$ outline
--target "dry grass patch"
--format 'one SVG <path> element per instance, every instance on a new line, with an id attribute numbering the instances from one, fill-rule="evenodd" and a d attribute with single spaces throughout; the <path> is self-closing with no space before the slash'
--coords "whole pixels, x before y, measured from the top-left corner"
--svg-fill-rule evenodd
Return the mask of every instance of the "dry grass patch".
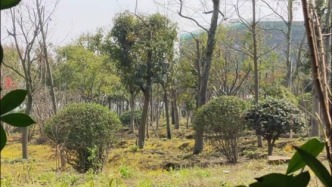
<path id="1" fill-rule="evenodd" d="M 256 137 L 254 136 L 242 140 L 240 153 L 241 157 L 238 164 L 227 164 L 218 153 L 211 146 L 206 145 L 203 153 L 199 155 L 192 155 L 192 149 L 194 144 L 194 140 L 185 138 L 184 136 L 170 140 L 159 138 L 151 138 L 146 140 L 145 148 L 141 150 L 137 148 L 135 138 L 130 135 L 128 137 L 124 135 L 122 140 L 110 151 L 108 160 L 102 173 L 96 174 L 89 172 L 85 174 L 79 174 L 69 167 L 67 171 L 59 172 L 55 170 L 56 166 L 55 149 L 48 145 L 29 145 L 30 159 L 27 161 L 20 159 L 21 155 L 21 147 L 20 143 L 10 142 L 2 152 L 1 165 L 1 187 L 32 186 L 36 187 L 41 186 L 47 186 L 51 187 L 56 186 L 98 186 L 102 187 L 107 186 L 150 187 L 185 187 L 190 186 L 195 187 L 234 186 L 242 184 L 247 185 L 255 181 L 254 177 L 258 177 L 272 172 L 285 173 L 288 164 L 273 165 L 269 165 L 265 156 L 267 152 L 267 147 L 257 148 L 255 143 Z M 282 138 L 278 141 L 274 153 L 276 155 L 291 156 L 294 152 L 291 145 L 300 145 L 305 142 L 305 139 L 293 139 L 291 140 Z M 316 186 L 317 179 L 313 178 L 309 186 Z M 173 167 L 165 168 L 165 164 L 173 163 Z M 252 159 L 248 159 L 253 155 L 260 155 Z M 185 130 L 182 134 L 187 134 Z"/>

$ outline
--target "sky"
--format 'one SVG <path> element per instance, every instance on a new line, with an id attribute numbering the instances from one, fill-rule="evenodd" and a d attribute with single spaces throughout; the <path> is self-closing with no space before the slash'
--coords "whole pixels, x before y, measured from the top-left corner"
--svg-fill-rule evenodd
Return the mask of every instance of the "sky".
<path id="1" fill-rule="evenodd" d="M 117 14 L 126 10 L 143 14 L 151 14 L 157 12 L 167 16 L 172 20 L 178 24 L 178 33 L 194 31 L 200 29 L 193 22 L 185 19 L 178 16 L 179 5 L 178 0 L 137 0 L 137 9 L 135 9 L 136 5 L 136 0 L 59 0 L 57 7 L 51 19 L 51 23 L 49 39 L 55 47 L 68 44 L 78 38 L 78 36 L 84 33 L 92 33 L 99 28 L 107 30 L 111 29 L 113 19 Z M 238 17 L 234 7 L 240 7 L 240 15 L 249 21 L 252 17 L 251 12 L 251 0 L 221 0 L 221 10 L 227 19 L 223 23 L 237 21 Z M 204 15 L 202 12 L 211 10 L 211 0 L 183 0 L 185 7 L 183 11 L 186 15 L 191 16 L 198 20 L 201 25 L 207 26 L 211 15 Z M 278 19 L 263 2 L 259 0 L 257 7 L 257 17 L 267 20 L 273 20 Z M 11 42 L 6 32 L 5 28 L 11 27 L 8 23 L 8 11 L 1 15 L 1 39 L 3 43 Z M 281 15 L 286 15 L 285 6 L 286 0 L 265 0 L 272 6 L 276 8 Z M 296 3 L 295 20 L 302 20 L 302 14 L 300 4 Z M 45 2 L 54 2 L 54 0 L 41 0 Z M 32 0 L 22 0 L 22 2 L 28 2 Z"/>

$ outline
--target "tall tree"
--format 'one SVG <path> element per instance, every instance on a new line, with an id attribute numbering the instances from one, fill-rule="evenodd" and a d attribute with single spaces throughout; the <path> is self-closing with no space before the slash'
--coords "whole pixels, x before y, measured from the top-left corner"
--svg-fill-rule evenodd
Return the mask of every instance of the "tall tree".
<path id="1" fill-rule="evenodd" d="M 18 54 L 19 58 L 23 71 L 23 73 L 16 71 L 25 81 L 25 89 L 28 91 L 26 103 L 25 114 L 30 115 L 32 109 L 33 99 L 33 95 L 37 88 L 37 86 L 34 81 L 35 75 L 36 70 L 34 64 L 39 57 L 35 50 L 36 48 L 38 37 L 40 33 L 39 21 L 36 12 L 34 8 L 35 4 L 29 5 L 22 3 L 14 9 L 10 9 L 10 15 L 12 28 L 7 30 L 8 34 L 10 35 L 14 42 L 15 47 Z M 25 128 L 21 128 L 22 132 L 22 158 L 28 159 L 28 127 L 23 127 Z"/>
<path id="2" fill-rule="evenodd" d="M 49 86 L 49 90 L 52 102 L 53 112 L 56 113 L 57 111 L 57 103 L 55 93 L 53 78 L 51 67 L 49 60 L 49 55 L 47 41 L 47 36 L 49 20 L 52 13 L 48 14 L 47 16 L 45 10 L 46 12 L 45 5 L 40 4 L 43 2 L 40 0 L 36 0 L 36 6 L 38 18 L 38 24 L 40 31 L 41 37 L 40 46 L 42 50 L 42 54 L 43 58 L 41 58 L 45 61 L 47 72 L 48 78 L 48 82 L 47 86 Z M 52 11 L 54 11 L 56 7 L 57 3 L 58 2 L 56 2 Z"/>
<path id="3" fill-rule="evenodd" d="M 199 89 L 198 94 L 198 107 L 204 105 L 207 101 L 207 88 L 212 60 L 213 53 L 215 46 L 215 37 L 218 23 L 219 15 L 221 14 L 220 9 L 220 0 L 212 0 L 213 6 L 213 10 L 205 13 L 212 13 L 210 24 L 208 29 L 202 26 L 198 21 L 191 17 L 187 16 L 183 14 L 183 1 L 179 0 L 180 4 L 180 9 L 178 13 L 182 17 L 193 21 L 202 29 L 206 32 L 208 36 L 206 45 L 204 53 L 199 65 L 201 68 L 201 74 L 199 75 L 198 86 Z M 201 128 L 196 129 L 194 150 L 193 151 L 194 154 L 198 154 L 202 152 L 203 148 L 204 127 L 202 124 Z"/>
<path id="4" fill-rule="evenodd" d="M 331 105 L 329 93 L 330 90 L 328 85 L 327 78 L 327 73 L 325 53 L 321 27 L 320 22 L 320 17 L 317 12 L 314 0 L 306 1 L 308 0 L 302 0 L 302 5 L 304 17 L 308 43 L 311 61 L 311 66 L 314 84 L 317 90 L 317 94 L 319 102 L 322 107 L 322 121 L 325 126 L 326 147 L 326 151 L 328 162 L 329 160 L 330 171 L 332 171 L 332 130 L 331 111 L 330 109 Z"/>
<path id="5" fill-rule="evenodd" d="M 138 21 L 135 16 L 127 12 L 125 12 L 118 15 L 114 20 L 114 25 L 111 31 L 108 35 L 105 42 L 105 48 L 107 52 L 111 55 L 111 58 L 115 59 L 116 64 L 122 81 L 129 92 L 130 96 L 130 108 L 131 112 L 130 123 L 130 131 L 134 133 L 134 119 L 135 101 L 135 97 L 139 89 L 139 84 L 136 73 L 137 61 L 135 61 L 133 54 L 134 54 L 135 46 L 138 40 L 135 28 L 137 27 Z"/>
<path id="6" fill-rule="evenodd" d="M 129 13 L 124 13 L 118 17 L 115 22 L 115 26 L 112 30 L 112 33 L 114 40 L 115 55 L 121 55 L 117 57 L 120 67 L 122 73 L 129 73 L 127 74 L 123 74 L 123 78 L 126 81 L 133 81 L 131 85 L 139 87 L 143 94 L 144 98 L 143 111 L 141 121 L 138 130 L 138 147 L 143 149 L 145 140 L 145 134 L 147 122 L 148 109 L 151 96 L 152 84 L 160 81 L 167 71 L 167 63 L 171 60 L 173 53 L 173 48 L 176 35 L 175 25 L 166 17 L 159 14 L 154 14 L 150 16 L 134 16 Z M 129 72 L 125 70 L 129 68 Z"/>
<path id="7" fill-rule="evenodd" d="M 274 9 L 279 7 L 272 7 L 272 5 L 268 2 L 264 0 L 262 2 L 270 8 L 277 17 L 279 17 L 286 26 L 286 29 L 280 29 L 280 30 L 283 34 L 285 38 L 286 44 L 286 49 L 284 50 L 285 56 L 285 60 L 287 68 L 286 78 L 285 79 L 286 85 L 291 91 L 293 76 L 293 67 L 292 52 L 292 35 L 294 11 L 294 0 L 287 0 L 287 3 L 285 7 L 287 8 L 287 15 L 286 17 L 282 15 L 283 14 Z"/>
<path id="8" fill-rule="evenodd" d="M 275 46 L 270 49 L 265 50 L 261 50 L 260 45 L 261 44 L 260 40 L 259 33 L 261 30 L 261 28 L 259 28 L 259 23 L 260 19 L 257 19 L 257 0 L 253 0 L 251 1 L 252 11 L 252 21 L 249 23 L 246 19 L 242 17 L 240 12 L 239 11 L 239 5 L 237 5 L 237 14 L 241 22 L 248 30 L 251 36 L 252 40 L 252 50 L 248 51 L 245 52 L 252 58 L 254 66 L 254 95 L 255 103 L 257 104 L 259 100 L 259 90 L 260 86 L 259 69 L 260 58 L 262 57 L 273 50 L 276 46 Z M 262 147 L 262 138 L 259 134 L 257 138 L 258 147 Z"/>

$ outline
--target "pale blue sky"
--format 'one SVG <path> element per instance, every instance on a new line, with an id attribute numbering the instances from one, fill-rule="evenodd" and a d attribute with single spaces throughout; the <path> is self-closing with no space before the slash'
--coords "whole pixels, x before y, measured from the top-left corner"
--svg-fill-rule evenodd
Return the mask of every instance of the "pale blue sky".
<path id="1" fill-rule="evenodd" d="M 54 34 L 51 40 L 54 41 L 55 45 L 62 45 L 71 41 L 77 38 L 81 34 L 87 32 L 94 32 L 97 28 L 101 27 L 107 29 L 111 27 L 113 19 L 117 13 L 127 10 L 131 11 L 135 11 L 135 4 L 136 0 L 60 0 L 56 11 L 53 17 L 54 24 L 53 31 Z M 155 12 L 155 6 L 152 0 L 139 0 L 138 9 L 143 9 L 143 7 L 150 7 L 144 11 Z"/>
<path id="2" fill-rule="evenodd" d="M 136 0 L 60 0 L 57 8 L 52 18 L 52 28 L 49 34 L 49 39 L 55 46 L 64 45 L 76 39 L 80 34 L 88 32 L 93 32 L 100 27 L 107 29 L 111 28 L 113 19 L 117 13 L 127 10 L 134 12 L 135 8 Z M 178 22 L 179 32 L 187 31 L 191 31 L 199 29 L 194 23 L 179 17 L 177 14 L 178 8 L 178 0 L 138 0 L 138 13 L 150 13 L 159 12 L 171 18 L 174 22 Z M 251 1 L 247 0 L 222 0 L 221 9 L 229 19 L 227 20 L 234 20 L 238 18 L 233 8 L 238 5 L 240 7 L 241 15 L 247 19 L 251 20 Z M 198 19 L 200 23 L 204 26 L 208 25 L 210 15 L 206 16 L 201 16 L 204 9 L 209 10 L 210 5 L 204 6 L 205 2 L 211 3 L 211 0 L 184 0 L 185 4 L 189 8 L 184 10 L 185 13 Z M 258 16 L 263 17 L 266 19 L 272 19 L 276 17 L 262 3 L 258 8 Z M 271 5 L 280 8 L 276 9 L 282 14 L 285 14 L 285 1 L 267 0 L 273 2 Z M 9 42 L 4 28 L 8 27 L 8 23 L 2 18 L 1 24 L 2 42 L 6 43 Z M 298 3 L 299 8 L 295 12 L 295 20 L 302 20 L 302 15 L 301 8 Z M 55 0 L 42 0 L 46 2 Z M 21 0 L 27 2 L 32 0 Z M 5 13 L 2 17 L 6 17 Z M 194 12 L 200 12 L 198 14 Z"/>

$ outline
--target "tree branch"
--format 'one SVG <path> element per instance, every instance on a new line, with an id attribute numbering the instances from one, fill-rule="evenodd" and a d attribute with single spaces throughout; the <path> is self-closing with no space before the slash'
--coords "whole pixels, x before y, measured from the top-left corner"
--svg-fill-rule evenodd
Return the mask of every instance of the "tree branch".
<path id="1" fill-rule="evenodd" d="M 180 16 L 184 18 L 192 21 L 196 23 L 195 24 L 205 31 L 208 32 L 209 32 L 208 29 L 207 29 L 200 24 L 199 25 L 198 21 L 190 17 L 186 16 L 182 14 L 183 5 L 183 1 L 181 0 L 179 0 L 180 4 L 180 9 L 178 13 L 179 15 Z"/>

